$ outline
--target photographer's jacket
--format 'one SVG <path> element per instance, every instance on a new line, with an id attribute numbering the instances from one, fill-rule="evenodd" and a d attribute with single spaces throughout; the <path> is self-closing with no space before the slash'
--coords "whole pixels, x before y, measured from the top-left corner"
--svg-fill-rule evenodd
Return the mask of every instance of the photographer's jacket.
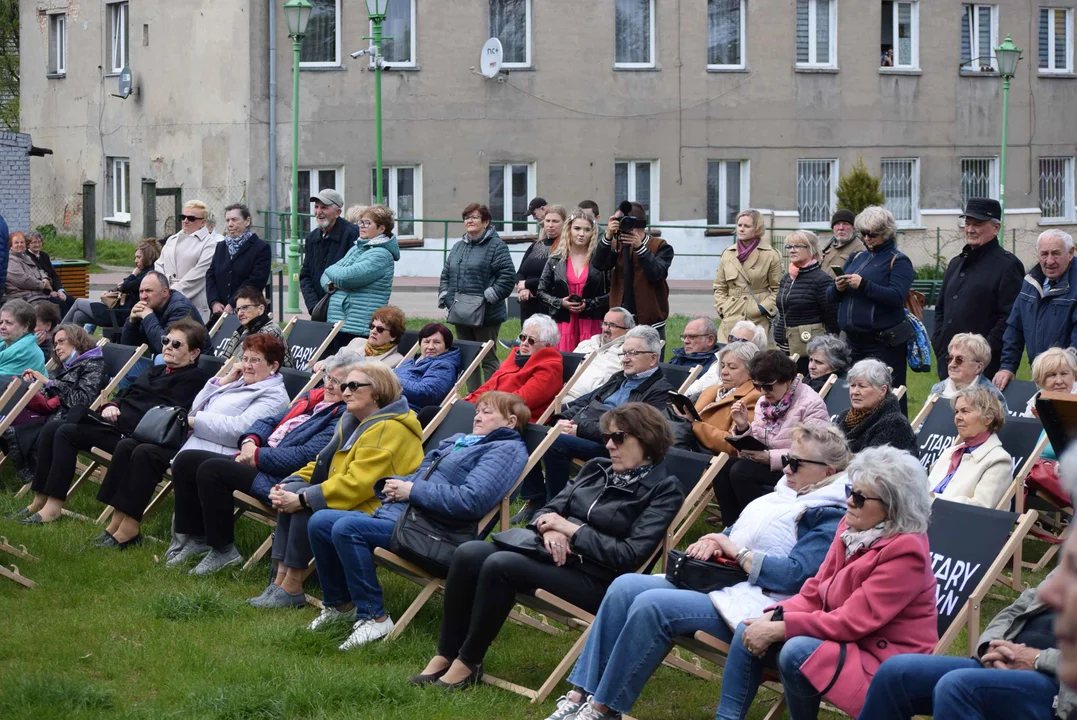
<path id="1" fill-rule="evenodd" d="M 633 252 L 626 242 L 615 251 L 610 240 L 604 236 L 595 248 L 591 263 L 592 267 L 600 271 L 611 273 L 609 300 L 609 307 L 624 307 L 634 314 L 637 324 L 651 325 L 665 321 L 669 314 L 667 274 L 674 257 L 674 249 L 662 239 L 647 235 L 638 250 Z"/>

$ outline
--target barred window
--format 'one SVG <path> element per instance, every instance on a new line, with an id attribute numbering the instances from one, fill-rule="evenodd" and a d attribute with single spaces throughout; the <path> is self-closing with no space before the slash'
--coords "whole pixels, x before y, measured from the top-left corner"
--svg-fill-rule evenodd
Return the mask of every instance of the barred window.
<path id="1" fill-rule="evenodd" d="M 837 159 L 799 159 L 797 169 L 797 207 L 801 224 L 828 223 L 836 203 L 836 195 L 838 164 Z"/>
<path id="2" fill-rule="evenodd" d="M 1072 157 L 1039 158 L 1039 186 L 1041 219 L 1052 221 L 1074 221 L 1074 174 Z"/>
<path id="3" fill-rule="evenodd" d="M 882 177 L 882 189 L 885 200 L 885 207 L 891 211 L 899 223 L 912 224 L 918 221 L 919 211 L 918 200 L 919 186 L 917 158 L 884 158 L 881 163 Z"/>
<path id="4" fill-rule="evenodd" d="M 961 158 L 961 207 L 965 207 L 969 198 L 999 198 L 999 181 L 997 169 L 997 158 L 990 157 L 986 158 Z"/>

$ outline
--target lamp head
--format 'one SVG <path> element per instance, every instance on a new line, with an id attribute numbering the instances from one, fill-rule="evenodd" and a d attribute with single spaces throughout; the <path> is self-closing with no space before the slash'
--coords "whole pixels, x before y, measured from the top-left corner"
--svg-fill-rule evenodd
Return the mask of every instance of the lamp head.
<path id="1" fill-rule="evenodd" d="M 1005 78 L 1011 78 L 1015 75 L 1018 63 L 1021 57 L 1022 49 L 1017 47 L 1012 41 L 1008 34 L 1001 45 L 995 49 L 999 67 L 999 74 Z"/>
<path id="2" fill-rule="evenodd" d="M 384 19 L 387 13 L 387 8 L 389 0 L 366 0 L 368 15 L 372 20 L 376 17 Z"/>
<path id="3" fill-rule="evenodd" d="M 309 0 L 287 0 L 283 5 L 284 10 L 287 23 L 289 36 L 298 38 L 305 35 L 313 8 L 313 6 Z"/>

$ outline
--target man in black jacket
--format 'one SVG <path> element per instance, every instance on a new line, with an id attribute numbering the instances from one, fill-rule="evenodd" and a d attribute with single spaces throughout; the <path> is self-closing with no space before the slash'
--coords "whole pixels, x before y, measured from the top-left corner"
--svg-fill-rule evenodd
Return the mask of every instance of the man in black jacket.
<path id="1" fill-rule="evenodd" d="M 304 258 L 300 273 L 300 286 L 308 312 L 312 311 L 315 306 L 327 293 L 321 286 L 321 278 L 326 268 L 338 262 L 353 246 L 359 238 L 359 227 L 340 217 L 345 199 L 335 189 L 326 189 L 309 199 L 314 205 L 314 214 L 318 226 L 306 238 L 304 248 Z"/>
<path id="2" fill-rule="evenodd" d="M 948 377 L 947 357 L 950 338 L 959 333 L 974 333 L 985 337 L 991 349 L 991 362 L 983 371 L 990 380 L 1000 368 L 1003 339 L 1008 317 L 1021 286 L 1024 272 L 1021 262 L 1000 245 L 997 236 L 1001 223 L 1001 206 L 998 201 L 987 198 L 970 198 L 964 211 L 966 244 L 961 253 L 949 262 L 937 299 L 932 344 L 938 359 L 938 376 L 944 380 Z"/>

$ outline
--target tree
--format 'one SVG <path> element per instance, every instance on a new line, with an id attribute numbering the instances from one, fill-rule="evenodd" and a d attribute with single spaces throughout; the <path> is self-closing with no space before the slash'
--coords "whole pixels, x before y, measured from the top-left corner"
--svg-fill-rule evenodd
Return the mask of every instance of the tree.
<path id="1" fill-rule="evenodd" d="M 19 56 L 19 11 L 18 0 L 0 0 L 0 124 L 5 129 L 16 133 L 19 129 L 20 101 Z"/>
<path id="2" fill-rule="evenodd" d="M 857 161 L 850 172 L 840 178 L 836 192 L 838 203 L 838 208 L 850 210 L 857 214 L 867 207 L 875 205 L 884 205 L 885 198 L 880 188 L 881 178 L 870 174 L 862 158 L 858 157 Z"/>

